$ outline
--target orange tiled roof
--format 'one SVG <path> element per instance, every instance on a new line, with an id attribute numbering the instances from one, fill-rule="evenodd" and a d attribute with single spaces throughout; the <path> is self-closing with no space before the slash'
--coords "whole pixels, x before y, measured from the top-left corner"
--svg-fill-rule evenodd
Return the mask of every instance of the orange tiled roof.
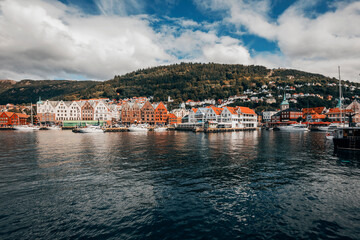
<path id="1" fill-rule="evenodd" d="M 255 114 L 254 110 L 251 109 L 247 107 L 243 107 L 239 106 L 241 107 L 236 107 L 243 113 L 250 114 L 254 114 L 255 116 Z"/>
<path id="2" fill-rule="evenodd" d="M 14 113 L 12 112 L 5 112 L 3 113 L 7 115 L 7 117 L 11 118 L 9 117 L 13 116 Z"/>
<path id="3" fill-rule="evenodd" d="M 196 108 L 192 108 L 192 109 L 194 112 L 195 113 L 196 113 L 198 109 Z"/>
<path id="4" fill-rule="evenodd" d="M 212 106 L 211 108 L 212 108 L 214 112 L 218 115 L 220 115 L 223 110 L 223 108 L 220 108 Z"/>
<path id="5" fill-rule="evenodd" d="M 16 115 L 20 118 L 27 118 L 30 116 L 25 114 L 20 113 L 16 113 Z"/>
<path id="6" fill-rule="evenodd" d="M 329 110 L 328 114 L 333 113 L 331 114 L 336 113 L 340 113 L 340 109 L 338 108 L 333 108 L 329 109 Z M 342 111 L 343 113 L 348 112 L 353 112 L 353 110 L 351 109 L 342 109 Z"/>
<path id="7" fill-rule="evenodd" d="M 167 117 L 172 118 L 177 118 L 175 114 L 171 113 L 167 115 L 169 116 Z"/>
<path id="8" fill-rule="evenodd" d="M 231 107 L 227 107 L 227 108 L 231 113 L 232 114 L 236 115 L 237 114 L 236 109 L 237 108 Z"/>

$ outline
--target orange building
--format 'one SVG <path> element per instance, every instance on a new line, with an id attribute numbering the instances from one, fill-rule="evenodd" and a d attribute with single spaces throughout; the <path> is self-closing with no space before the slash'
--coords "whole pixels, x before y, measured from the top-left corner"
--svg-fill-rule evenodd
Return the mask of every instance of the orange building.
<path id="1" fill-rule="evenodd" d="M 182 123 L 182 119 L 181 117 L 177 117 L 175 114 L 171 113 L 169 115 L 168 113 L 168 118 L 167 122 L 169 125 L 178 124 Z"/>
<path id="2" fill-rule="evenodd" d="M 167 121 L 168 116 L 168 112 L 165 106 L 161 101 L 157 106 L 155 110 L 155 124 L 165 125 Z"/>

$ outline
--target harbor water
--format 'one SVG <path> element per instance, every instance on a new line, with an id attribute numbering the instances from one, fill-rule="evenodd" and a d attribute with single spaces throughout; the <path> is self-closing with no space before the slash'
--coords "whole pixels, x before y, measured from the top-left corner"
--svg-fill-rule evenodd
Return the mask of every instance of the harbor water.
<path id="1" fill-rule="evenodd" d="M 327 141 L 322 132 L 283 132 L 263 131 L 214 133 L 210 134 L 189 132 L 135 133 L 129 132 L 90 134 L 81 134 L 68 131 L 43 131 L 31 132 L 1 131 L 0 136 L 0 239 L 360 239 L 360 161 L 355 157 L 341 157 L 333 155 L 333 144 Z"/>

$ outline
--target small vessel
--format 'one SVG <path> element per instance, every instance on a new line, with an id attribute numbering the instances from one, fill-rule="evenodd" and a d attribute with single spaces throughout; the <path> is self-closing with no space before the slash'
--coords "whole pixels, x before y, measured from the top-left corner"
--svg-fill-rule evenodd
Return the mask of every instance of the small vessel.
<path id="1" fill-rule="evenodd" d="M 333 139 L 334 145 L 334 151 L 337 152 L 340 150 L 351 151 L 360 151 L 360 127 L 343 127 L 345 128 L 340 128 L 334 131 L 334 135 Z"/>
<path id="2" fill-rule="evenodd" d="M 166 127 L 156 127 L 155 129 L 154 127 L 154 132 L 164 132 L 168 130 Z"/>
<path id="3" fill-rule="evenodd" d="M 339 124 L 333 123 L 329 124 L 331 125 L 325 126 L 319 126 L 318 129 L 319 131 L 323 131 L 332 132 L 339 127 Z"/>
<path id="4" fill-rule="evenodd" d="M 104 130 L 99 126 L 89 125 L 91 126 L 89 126 L 82 128 L 77 129 L 77 132 L 82 133 L 104 133 Z"/>
<path id="5" fill-rule="evenodd" d="M 24 125 L 17 125 L 19 126 L 14 126 L 13 128 L 14 130 L 23 131 L 33 131 L 40 130 L 40 127 L 36 126 Z"/>
<path id="6" fill-rule="evenodd" d="M 33 123 L 33 117 L 32 106 L 32 102 L 30 106 L 31 116 L 31 124 L 29 125 L 18 125 L 13 127 L 14 130 L 23 131 L 33 131 L 40 130 L 40 127 L 38 126 L 34 126 Z"/>
<path id="7" fill-rule="evenodd" d="M 48 130 L 61 130 L 61 127 L 60 126 L 52 125 L 54 126 L 49 126 L 45 128 Z"/>
<path id="8" fill-rule="evenodd" d="M 137 125 L 131 125 L 128 129 L 129 131 L 134 132 L 145 132 L 149 131 L 148 126 L 145 124 L 139 124 Z"/>
<path id="9" fill-rule="evenodd" d="M 293 132 L 297 131 L 301 131 L 303 132 L 305 131 L 309 131 L 309 127 L 308 129 L 307 125 L 303 124 L 289 124 L 291 125 L 283 126 L 278 126 L 277 128 L 281 131 L 292 131 L 290 132 L 295 131 Z"/>

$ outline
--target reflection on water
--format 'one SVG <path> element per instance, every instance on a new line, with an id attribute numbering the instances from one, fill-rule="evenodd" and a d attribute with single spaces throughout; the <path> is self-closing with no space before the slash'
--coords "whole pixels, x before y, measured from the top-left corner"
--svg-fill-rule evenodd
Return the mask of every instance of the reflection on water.
<path id="1" fill-rule="evenodd" d="M 218 133 L 208 134 L 187 132 L 135 133 L 75 134 L 69 131 L 44 131 L 25 133 L 6 131 L 0 133 L 0 239 L 40 238 L 51 239 L 57 238 L 170 239 L 213 239 L 254 238 L 258 239 L 281 238 L 342 238 L 357 239 L 360 234 L 360 205 L 358 200 L 360 179 L 359 159 L 349 156 L 334 156 L 332 143 L 326 140 L 323 133 L 308 132 L 298 133 L 263 131 Z"/>

